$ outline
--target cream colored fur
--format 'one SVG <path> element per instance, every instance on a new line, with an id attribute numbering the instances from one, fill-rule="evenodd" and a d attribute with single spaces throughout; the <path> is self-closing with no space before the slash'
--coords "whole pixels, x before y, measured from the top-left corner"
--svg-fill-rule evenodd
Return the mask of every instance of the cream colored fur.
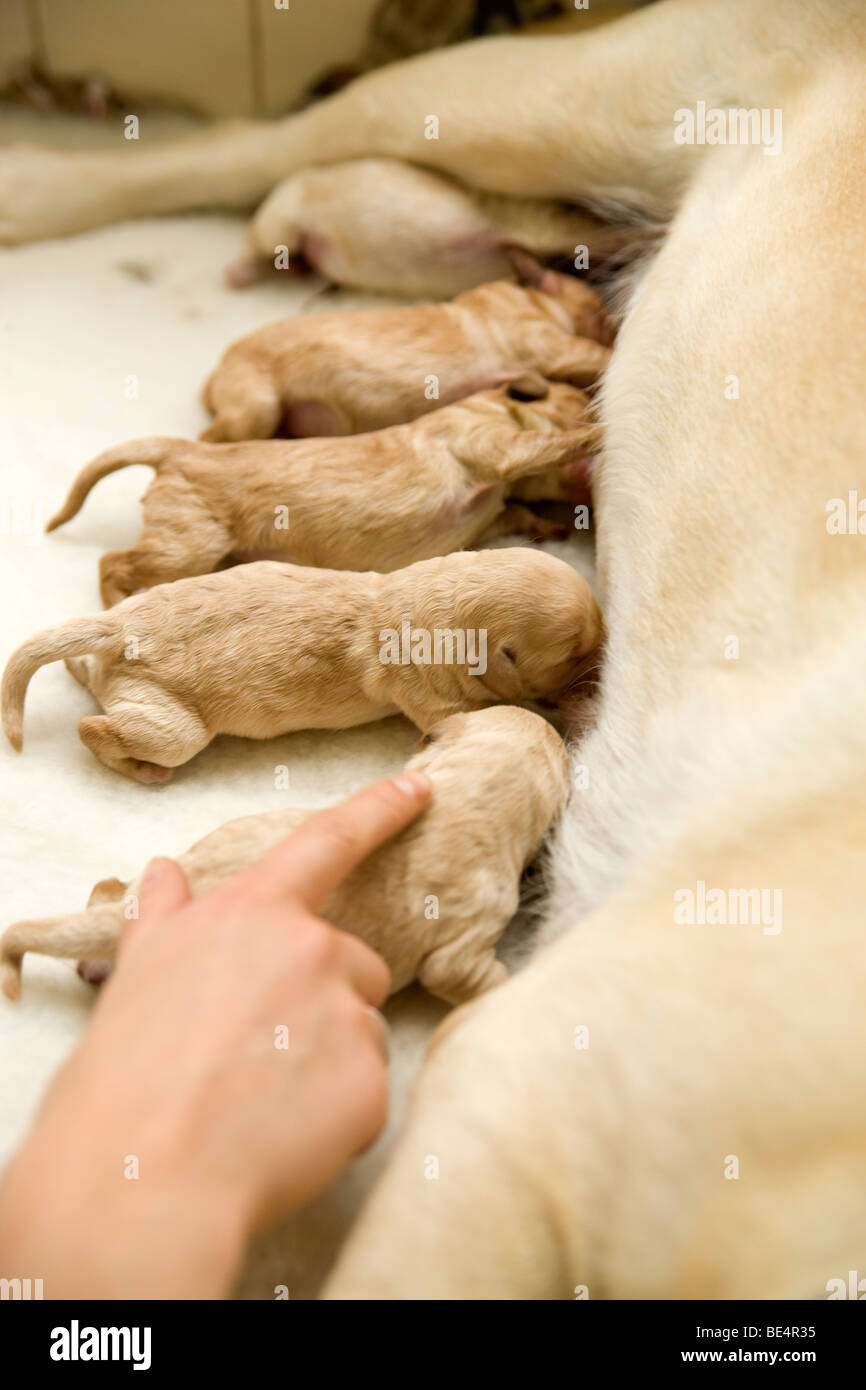
<path id="1" fill-rule="evenodd" d="M 312 315 L 267 325 L 230 346 L 204 388 L 203 399 L 216 418 L 202 438 L 215 442 L 269 437 L 280 432 L 290 435 L 331 435 L 363 432 L 406 421 L 478 391 L 509 382 L 537 391 L 537 376 L 586 386 L 594 382 L 609 360 L 609 351 L 600 339 L 608 339 L 608 323 L 599 297 L 579 280 L 545 270 L 534 287 L 502 281 L 481 285 L 446 303 Z"/>
<path id="2" fill-rule="evenodd" d="M 453 1003 L 467 999 L 507 979 L 506 967 L 495 957 L 496 942 L 517 909 L 520 876 L 563 806 L 567 788 L 567 760 L 561 738 L 540 716 L 511 705 L 452 716 L 429 732 L 424 747 L 406 766 L 427 773 L 433 785 L 433 803 L 420 819 L 358 867 L 323 906 L 322 914 L 335 926 L 358 935 L 383 956 L 390 968 L 392 994 L 418 978 L 431 992 Z M 19 996 L 22 957 L 28 950 L 63 957 L 113 962 L 124 926 L 138 899 L 140 879 L 125 884 L 116 879 L 97 884 L 85 911 L 58 918 L 14 924 L 0 938 L 0 984 L 11 999 Z M 313 812 L 292 809 L 242 817 L 219 827 L 178 858 L 194 896 L 200 896 L 256 860 Z"/>
<path id="3" fill-rule="evenodd" d="M 554 855 L 555 885 L 542 948 L 519 976 L 448 1020 L 421 1074 L 405 1129 L 337 1264 L 327 1291 L 334 1298 L 624 1297 L 813 1297 L 866 1258 L 863 863 L 866 744 L 862 715 L 866 620 L 866 543 L 857 530 L 828 532 L 828 502 L 866 496 L 862 364 L 866 343 L 864 159 L 866 12 L 858 0 L 662 0 L 620 23 L 569 39 L 491 39 L 428 55 L 366 77 L 329 101 L 267 129 L 243 128 L 138 160 L 106 159 L 87 168 L 58 156 L 7 157 L 2 232 L 8 239 L 50 235 L 137 212 L 228 202 L 243 207 L 304 166 L 378 156 L 422 163 L 482 193 L 580 200 L 616 214 L 624 207 L 667 229 L 658 253 L 632 281 L 601 404 L 606 450 L 595 480 L 599 562 L 609 639 L 596 728 L 576 754 L 576 791 Z M 783 112 L 783 150 L 767 156 L 760 144 L 676 144 L 675 114 L 698 104 Z M 782 929 L 676 921 L 674 896 L 702 882 L 725 891 L 756 888 L 783 894 Z M 443 139 L 424 140 L 424 116 L 437 112 Z M 429 1155 L 437 1157 L 438 1181 L 424 1176 Z"/>
<path id="4" fill-rule="evenodd" d="M 162 783 L 220 733 L 259 739 L 307 728 L 347 728 L 402 712 L 425 732 L 450 714 L 495 703 L 556 699 L 572 684 L 601 639 L 601 616 L 587 583 L 562 561 L 538 551 L 512 549 L 466 553 L 424 561 L 389 575 L 318 570 L 269 561 L 239 566 L 218 574 L 176 581 L 130 598 L 101 615 L 73 620 L 34 637 L 9 659 L 2 684 L 3 727 L 13 747 L 21 748 L 24 697 L 30 679 L 39 666 L 65 658 L 75 676 L 90 689 L 106 713 L 81 719 L 78 734 L 100 763 L 137 781 Z M 454 636 L 440 641 L 438 660 L 434 644 L 436 631 Z M 422 635 L 411 660 L 416 632 Z"/>
<path id="5" fill-rule="evenodd" d="M 524 530 L 539 539 L 562 529 L 507 498 L 523 479 L 537 476 L 542 497 L 582 496 L 586 483 L 585 453 L 597 446 L 587 396 L 571 387 L 538 383 L 539 401 L 514 400 L 506 387 L 482 393 L 404 425 L 346 439 L 267 440 L 243 444 L 209 444 L 169 438 L 144 440 L 116 447 L 99 456 L 80 473 L 61 512 L 48 523 L 50 531 L 74 516 L 97 479 L 131 464 L 150 463 L 158 475 L 144 496 L 144 529 L 136 547 L 105 555 L 100 562 L 100 590 L 106 607 L 155 584 L 207 573 L 229 554 L 263 555 L 326 568 L 391 571 L 419 560 L 459 550 L 492 535 Z"/>
<path id="6" fill-rule="evenodd" d="M 233 283 L 244 283 L 258 268 L 271 267 L 280 256 L 301 254 L 308 264 L 338 284 L 366 289 L 448 297 L 510 272 L 515 250 L 544 259 L 572 259 L 580 245 L 599 255 L 616 249 L 622 240 L 615 229 L 554 201 L 477 194 L 429 171 L 392 160 L 369 159 L 304 170 L 283 182 L 263 203 L 249 227 L 248 244 L 256 259 L 231 268 L 228 276 Z"/>

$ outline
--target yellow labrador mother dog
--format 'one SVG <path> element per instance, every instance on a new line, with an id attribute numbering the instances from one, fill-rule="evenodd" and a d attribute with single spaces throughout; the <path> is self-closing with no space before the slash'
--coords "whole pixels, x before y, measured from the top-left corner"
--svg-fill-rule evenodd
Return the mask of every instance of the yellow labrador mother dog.
<path id="1" fill-rule="evenodd" d="M 570 1298 L 582 1286 L 594 1297 L 823 1297 L 829 1280 L 861 1264 L 866 1247 L 863 857 L 866 844 L 866 736 L 862 689 L 866 647 L 866 473 L 863 363 L 866 358 L 866 174 L 864 170 L 866 10 L 858 0 L 663 0 L 618 23 L 576 37 L 487 39 L 377 71 L 299 116 L 128 159 L 10 151 L 0 174 L 0 235 L 11 241 L 75 231 L 107 219 L 201 205 L 248 205 L 304 166 L 375 156 L 417 162 L 483 193 L 581 201 L 615 220 L 623 211 L 658 228 L 657 247 L 632 277 L 600 408 L 606 448 L 595 479 L 600 575 L 609 636 L 596 725 L 577 754 L 581 772 L 554 858 L 554 886 L 539 948 L 522 973 L 446 1022 L 422 1071 L 405 1128 L 330 1277 L 330 1297 Z M 423 1180 L 424 1155 L 438 1155 L 440 1181 Z M 438 113 L 440 139 L 424 139 L 428 113 Z"/>

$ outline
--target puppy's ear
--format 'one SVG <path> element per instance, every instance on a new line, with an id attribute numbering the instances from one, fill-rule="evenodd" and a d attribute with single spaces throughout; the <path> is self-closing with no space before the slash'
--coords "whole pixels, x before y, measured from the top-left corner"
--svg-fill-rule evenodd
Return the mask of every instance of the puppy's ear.
<path id="1" fill-rule="evenodd" d="M 517 653 L 514 645 L 507 641 L 497 644 L 488 656 L 486 683 L 494 688 L 499 696 L 514 700 L 522 699 L 523 692 L 523 681 L 517 663 Z"/>

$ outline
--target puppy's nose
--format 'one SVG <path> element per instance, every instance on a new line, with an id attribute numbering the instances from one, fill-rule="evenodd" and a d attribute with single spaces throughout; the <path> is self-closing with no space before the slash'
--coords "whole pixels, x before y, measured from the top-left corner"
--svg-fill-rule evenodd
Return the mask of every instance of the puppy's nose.
<path id="1" fill-rule="evenodd" d="M 591 474 L 592 458 L 588 456 L 569 464 L 562 465 L 559 471 L 559 481 L 563 500 L 586 505 L 591 503 Z"/>
<path id="2" fill-rule="evenodd" d="M 602 661 L 605 636 L 605 629 L 601 610 L 593 599 L 592 605 L 583 622 L 580 637 L 573 646 L 570 657 L 570 669 L 563 692 L 576 690 L 588 683 L 596 683 Z"/>
<path id="3" fill-rule="evenodd" d="M 593 605 L 585 620 L 581 640 L 575 651 L 575 661 L 586 666 L 598 665 L 605 638 L 604 620 L 600 609 L 593 599 Z"/>

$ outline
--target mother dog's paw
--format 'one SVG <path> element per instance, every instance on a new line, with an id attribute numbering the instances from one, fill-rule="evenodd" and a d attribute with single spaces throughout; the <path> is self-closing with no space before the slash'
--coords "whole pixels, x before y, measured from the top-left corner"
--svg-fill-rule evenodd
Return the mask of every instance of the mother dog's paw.
<path id="1" fill-rule="evenodd" d="M 97 181 L 98 157 L 47 149 L 39 145 L 17 144 L 0 148 L 0 245 L 13 245 L 65 235 L 85 230 L 111 219 L 115 212 L 106 208 Z"/>

